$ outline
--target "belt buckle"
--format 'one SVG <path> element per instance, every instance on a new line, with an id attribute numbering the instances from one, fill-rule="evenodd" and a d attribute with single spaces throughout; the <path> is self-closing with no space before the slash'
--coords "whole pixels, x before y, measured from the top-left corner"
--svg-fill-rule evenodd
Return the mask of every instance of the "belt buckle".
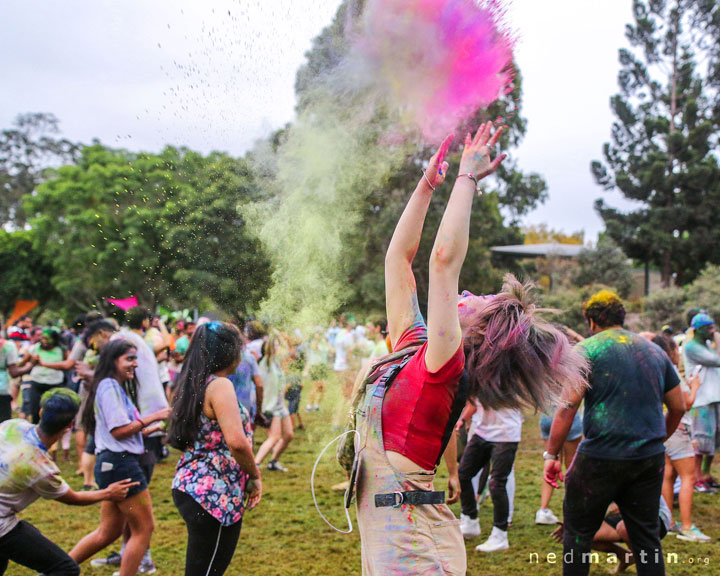
<path id="1" fill-rule="evenodd" d="M 403 493 L 399 491 L 396 491 L 392 493 L 394 497 L 394 502 L 392 506 L 392 507 L 397 508 L 399 508 L 405 501 L 405 497 Z"/>

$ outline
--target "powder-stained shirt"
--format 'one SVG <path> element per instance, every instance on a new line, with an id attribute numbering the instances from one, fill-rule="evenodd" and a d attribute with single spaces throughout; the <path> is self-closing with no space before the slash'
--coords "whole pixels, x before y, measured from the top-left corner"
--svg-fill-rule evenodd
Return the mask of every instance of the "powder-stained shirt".
<path id="1" fill-rule="evenodd" d="M 0 395 L 10 395 L 10 382 L 9 367 L 18 363 L 18 355 L 16 345 L 11 341 L 2 342 L 0 339 Z"/>
<path id="2" fill-rule="evenodd" d="M 579 452 L 597 458 L 616 460 L 632 460 L 646 458 L 663 452 L 666 429 L 663 411 L 664 395 L 678 385 L 680 381 L 676 371 L 667 355 L 656 345 L 645 338 L 623 329 L 604 330 L 580 343 L 578 349 L 587 355 L 591 369 L 589 380 L 590 386 L 585 395 L 585 409 L 583 419 L 584 438 L 579 447 Z"/>
<path id="3" fill-rule="evenodd" d="M 683 348 L 683 353 L 685 360 L 686 377 L 689 379 L 694 373 L 698 365 L 702 368 L 699 373 L 701 384 L 698 390 L 695 401 L 693 405 L 694 408 L 705 406 L 714 403 L 720 402 L 720 356 L 716 352 L 693 339 L 689 339 L 685 341 Z"/>
<path id="4" fill-rule="evenodd" d="M 250 414 L 251 419 L 255 418 L 257 411 L 257 405 L 256 386 L 253 378 L 260 374 L 258 364 L 254 356 L 245 349 L 241 355 L 241 360 L 234 374 L 230 375 L 229 379 L 233 384 L 237 398 L 240 404 L 244 406 Z"/>
<path id="5" fill-rule="evenodd" d="M 167 399 L 160 380 L 157 361 L 154 352 L 140 335 L 129 330 L 122 330 L 112 336 L 110 340 L 124 339 L 130 342 L 136 349 L 138 366 L 135 373 L 138 383 L 137 392 L 138 411 L 142 417 L 168 407 Z M 152 436 L 161 436 L 163 432 L 158 432 Z"/>
<path id="6" fill-rule="evenodd" d="M 44 367 L 38 364 L 33 367 L 29 375 L 31 381 L 41 384 L 50 385 L 58 385 L 64 382 L 64 371 Z M 36 355 L 45 363 L 59 363 L 65 360 L 63 348 L 57 346 L 47 351 L 41 347 L 40 343 L 36 343 L 30 350 L 30 354 Z"/>
<path id="7" fill-rule="evenodd" d="M 451 412 L 464 366 L 464 354 L 462 343 L 455 354 L 441 368 L 434 372 L 428 369 L 425 362 L 425 355 L 427 348 L 427 329 L 423 321 L 417 321 L 405 331 L 395 346 L 394 351 L 418 344 L 422 345 L 394 379 L 385 394 L 382 411 L 384 450 L 396 452 L 405 456 L 423 469 L 430 470 L 435 467 L 442 448 L 442 440 Z"/>
<path id="8" fill-rule="evenodd" d="M 51 499 L 57 499 L 68 492 L 70 486 L 61 478 L 59 469 L 49 456 L 46 448 L 39 439 L 35 426 L 24 420 L 14 419 L 0 424 L 0 537 L 4 536 L 16 526 L 19 521 L 16 515 L 41 497 Z"/>
<path id="9" fill-rule="evenodd" d="M 140 455 L 144 453 L 144 444 L 141 432 L 120 440 L 114 438 L 111 433 L 114 429 L 122 427 L 140 418 L 138 410 L 118 381 L 112 378 L 105 378 L 99 382 L 95 399 L 95 416 L 96 422 L 95 433 L 96 455 L 105 450 L 118 453 L 127 452 Z"/>

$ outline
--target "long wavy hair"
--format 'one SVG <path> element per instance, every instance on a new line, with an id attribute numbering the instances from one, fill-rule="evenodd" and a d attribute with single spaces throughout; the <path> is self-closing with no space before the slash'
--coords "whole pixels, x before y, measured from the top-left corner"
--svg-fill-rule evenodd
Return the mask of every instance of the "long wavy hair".
<path id="1" fill-rule="evenodd" d="M 502 291 L 486 304 L 471 328 L 465 332 L 464 342 L 470 397 L 478 400 L 482 405 L 493 409 L 529 407 L 538 410 L 551 410 L 557 403 L 564 387 L 586 387 L 588 360 L 570 345 L 566 336 L 538 313 L 550 311 L 537 309 L 531 295 L 534 285 L 521 283 L 511 273 L 504 276 Z"/>
<path id="2" fill-rule="evenodd" d="M 87 400 L 84 409 L 82 416 L 82 421 L 85 431 L 89 433 L 93 433 L 95 429 L 95 400 L 99 383 L 106 378 L 115 378 L 116 374 L 116 363 L 117 359 L 124 355 L 131 349 L 137 348 L 131 342 L 123 339 L 117 339 L 109 342 L 104 346 L 99 356 L 97 365 L 95 369 Z M 137 382 L 135 378 L 121 383 L 121 384 L 133 403 L 137 406 Z"/>
<path id="3" fill-rule="evenodd" d="M 243 345 L 243 339 L 238 329 L 233 325 L 220 322 L 209 322 L 198 327 L 195 331 L 183 363 L 183 367 L 177 381 L 174 402 L 170 420 L 169 442 L 173 447 L 184 450 L 193 444 L 198 433 L 207 387 L 212 374 L 226 369 L 239 361 Z"/>

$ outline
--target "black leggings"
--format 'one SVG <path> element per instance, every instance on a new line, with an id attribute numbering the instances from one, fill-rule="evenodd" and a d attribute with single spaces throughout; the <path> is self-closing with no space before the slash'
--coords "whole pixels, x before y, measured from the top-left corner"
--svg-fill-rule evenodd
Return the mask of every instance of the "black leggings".
<path id="1" fill-rule="evenodd" d="M 608 505 L 614 501 L 618 506 L 626 527 L 636 561 L 636 568 L 638 576 L 664 576 L 665 572 L 660 536 L 659 503 L 661 495 L 665 458 L 663 453 L 645 459 L 628 461 L 599 459 L 578 453 L 567 473 L 564 504 L 563 571 L 564 576 L 586 576 L 589 572 L 592 559 L 590 552 L 593 538 L 603 521 Z"/>
<path id="2" fill-rule="evenodd" d="M 185 576 L 222 576 L 232 560 L 240 535 L 242 520 L 230 526 L 223 526 L 190 496 L 181 491 L 173 489 L 173 500 L 187 526 L 188 536 L 188 543 L 186 553 Z"/>
<path id="3" fill-rule="evenodd" d="M 29 523 L 21 520 L 11 531 L 0 538 L 0 575 L 5 574 L 9 560 L 28 568 L 35 572 L 41 572 L 46 576 L 76 576 L 80 574 L 80 569 L 77 563 L 57 545 L 42 535 L 39 530 Z"/>
<path id="4" fill-rule="evenodd" d="M 508 529 L 509 502 L 507 494 L 507 480 L 512 470 L 518 446 L 518 442 L 489 442 L 474 433 L 463 453 L 458 472 L 461 488 L 460 492 L 462 512 L 471 518 L 477 518 L 477 504 L 471 479 L 481 470 L 492 464 L 490 476 L 490 492 L 493 504 L 494 526 L 504 531 Z"/>

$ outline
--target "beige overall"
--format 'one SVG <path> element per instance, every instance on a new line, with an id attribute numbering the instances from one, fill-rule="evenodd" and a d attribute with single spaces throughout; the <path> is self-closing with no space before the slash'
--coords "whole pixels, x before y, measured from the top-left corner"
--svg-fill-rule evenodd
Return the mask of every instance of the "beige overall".
<path id="1" fill-rule="evenodd" d="M 426 504 L 414 506 L 405 504 L 395 507 L 375 507 L 375 494 L 420 490 L 432 492 L 435 473 L 421 470 L 411 473 L 402 473 L 392 466 L 384 449 L 382 425 L 382 404 L 384 393 L 384 382 L 381 378 L 374 384 L 368 386 L 363 404 L 357 408 L 356 423 L 359 434 L 355 442 L 358 459 L 357 494 L 357 516 L 362 548 L 362 575 L 369 576 L 413 575 L 462 576 L 466 574 L 466 552 L 458 521 L 445 504 L 438 505 Z"/>

